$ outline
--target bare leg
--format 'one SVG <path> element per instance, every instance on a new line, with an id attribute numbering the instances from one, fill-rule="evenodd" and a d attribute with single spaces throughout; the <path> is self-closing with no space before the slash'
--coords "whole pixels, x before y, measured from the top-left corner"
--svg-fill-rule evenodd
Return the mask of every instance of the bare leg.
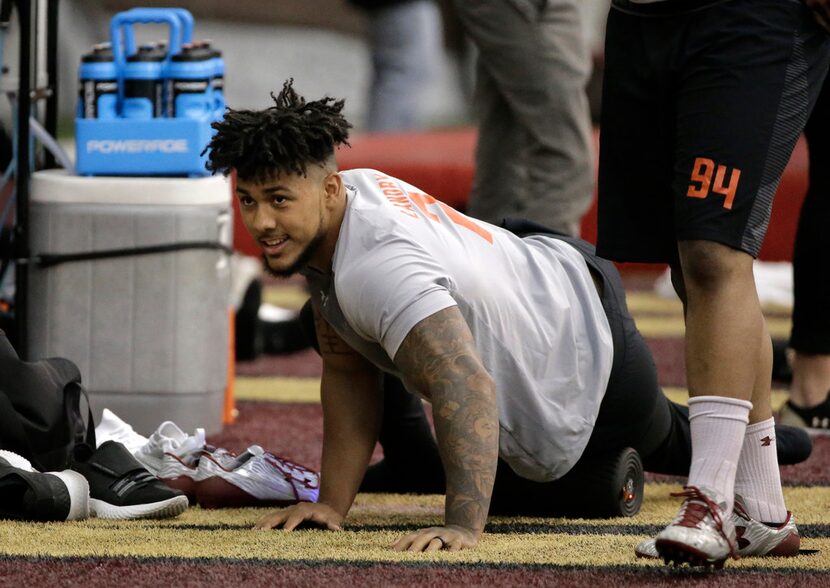
<path id="1" fill-rule="evenodd" d="M 821 404 L 827 399 L 830 388 L 830 355 L 824 354 L 812 354 L 795 351 L 792 359 L 793 379 L 790 390 L 790 401 L 799 408 L 809 408 Z"/>
<path id="2" fill-rule="evenodd" d="M 682 241 L 679 245 L 684 288 L 686 296 L 686 355 L 687 375 L 690 397 L 703 396 L 719 396 L 753 401 L 753 409 L 750 415 L 750 422 L 756 422 L 770 418 L 771 344 L 755 287 L 751 256 L 718 243 L 702 241 Z"/>

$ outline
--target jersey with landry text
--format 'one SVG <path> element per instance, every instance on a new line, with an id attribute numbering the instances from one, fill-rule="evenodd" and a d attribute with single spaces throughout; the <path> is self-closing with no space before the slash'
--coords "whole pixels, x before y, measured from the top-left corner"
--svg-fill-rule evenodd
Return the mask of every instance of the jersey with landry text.
<path id="1" fill-rule="evenodd" d="M 577 462 L 589 440 L 608 381 L 613 358 L 611 330 L 583 256 L 571 246 L 548 236 L 538 235 L 521 238 L 501 228 L 469 218 L 405 182 L 373 170 L 361 169 L 342 172 L 348 201 L 329 276 L 306 270 L 305 275 L 324 317 L 347 343 L 383 370 L 399 376 L 393 360 L 404 338 L 417 323 L 441 310 L 456 305 L 469 326 L 484 365 L 496 383 L 500 430 L 499 453 L 517 474 L 532 480 L 547 481 L 561 477 Z"/>

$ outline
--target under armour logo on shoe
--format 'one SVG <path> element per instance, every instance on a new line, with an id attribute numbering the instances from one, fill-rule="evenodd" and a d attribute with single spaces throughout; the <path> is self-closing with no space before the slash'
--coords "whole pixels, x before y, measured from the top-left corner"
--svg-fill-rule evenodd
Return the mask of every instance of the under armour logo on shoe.
<path id="1" fill-rule="evenodd" d="M 765 437 L 761 439 L 761 446 L 770 446 L 771 444 L 775 439 L 775 438 L 768 435 L 768 436 Z"/>
<path id="2" fill-rule="evenodd" d="M 743 537 L 743 536 L 746 531 L 746 527 L 742 526 L 735 526 L 736 536 L 736 541 L 739 549 L 743 549 L 749 546 L 751 542 L 747 539 Z"/>

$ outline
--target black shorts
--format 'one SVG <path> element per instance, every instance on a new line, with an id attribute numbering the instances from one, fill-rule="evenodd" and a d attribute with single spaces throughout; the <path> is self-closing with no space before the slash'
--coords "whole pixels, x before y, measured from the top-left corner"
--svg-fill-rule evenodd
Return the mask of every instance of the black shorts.
<path id="1" fill-rule="evenodd" d="M 716 2 L 676 0 L 641 5 L 615 0 L 607 24 L 599 173 L 598 255 L 620 261 L 677 262 L 677 240 L 711 240 L 757 256 L 764 238 L 778 182 L 816 98 L 830 61 L 830 36 L 816 24 L 809 9 L 799 0 L 731 0 Z"/>

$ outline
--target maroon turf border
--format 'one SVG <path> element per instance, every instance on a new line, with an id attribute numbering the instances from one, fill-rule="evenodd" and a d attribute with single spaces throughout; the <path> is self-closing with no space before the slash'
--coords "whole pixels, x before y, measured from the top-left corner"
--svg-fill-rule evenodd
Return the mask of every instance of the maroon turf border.
<path id="1" fill-rule="evenodd" d="M 81 586 L 88 588 L 111 586 L 244 586 L 252 588 L 263 586 L 323 586 L 327 585 L 394 586 L 502 585 L 519 586 L 591 586 L 636 588 L 650 586 L 728 586 L 752 588 L 822 586 L 830 585 L 830 571 L 778 570 L 729 570 L 709 572 L 660 568 L 638 568 L 634 566 L 581 568 L 533 565 L 438 564 L 430 562 L 407 564 L 368 563 L 362 564 L 346 564 L 328 561 L 243 561 L 230 559 L 120 558 L 49 558 L 0 556 L 0 586 L 17 588 L 21 586 Z"/>

